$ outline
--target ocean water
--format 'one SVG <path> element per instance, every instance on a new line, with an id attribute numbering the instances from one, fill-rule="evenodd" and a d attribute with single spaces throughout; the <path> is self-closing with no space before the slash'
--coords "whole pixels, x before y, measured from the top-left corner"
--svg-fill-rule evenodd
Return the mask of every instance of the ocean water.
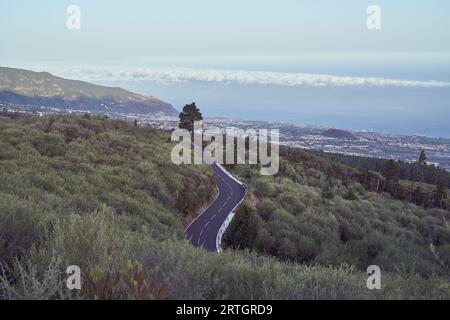
<path id="1" fill-rule="evenodd" d="M 390 54 L 385 56 L 373 55 L 349 55 L 337 57 L 323 56 L 271 56 L 183 57 L 138 58 L 124 61 L 95 63 L 91 61 L 84 63 L 50 63 L 31 68 L 49 71 L 65 77 L 90 81 L 106 85 L 119 86 L 136 92 L 154 95 L 170 103 L 179 110 L 187 103 L 196 102 L 206 117 L 224 117 L 251 120 L 280 121 L 324 126 L 352 130 L 372 130 L 383 133 L 414 134 L 450 138 L 450 54 Z M 246 81 L 246 72 L 260 71 L 267 72 L 322 74 L 344 77 L 380 77 L 386 79 L 417 81 L 439 81 L 448 84 L 443 87 L 435 86 L 355 85 L 343 86 L 325 85 L 321 86 L 301 85 L 290 86 L 271 83 L 221 80 L 221 72 L 241 70 Z M 179 79 L 183 72 L 173 74 L 169 72 L 169 80 L 159 81 L 158 76 L 152 75 L 152 80 L 142 76 L 146 69 L 155 67 L 184 68 L 203 71 L 187 79 Z M 213 78 L 208 70 L 213 70 Z M 111 70 L 117 71 L 108 75 Z"/>
<path id="2" fill-rule="evenodd" d="M 385 133 L 408 134 L 417 134 L 438 137 L 450 137 L 450 88 L 360 87 L 310 87 L 306 86 L 292 87 L 269 85 L 226 84 L 194 81 L 183 83 L 162 84 L 149 81 L 133 81 L 131 82 L 117 82 L 113 85 L 118 85 L 137 92 L 150 93 L 170 103 L 179 110 L 187 103 L 196 102 L 205 115 L 211 117 L 226 117 L 249 120 L 279 121 L 317 125 L 353 130 L 372 130 Z"/>

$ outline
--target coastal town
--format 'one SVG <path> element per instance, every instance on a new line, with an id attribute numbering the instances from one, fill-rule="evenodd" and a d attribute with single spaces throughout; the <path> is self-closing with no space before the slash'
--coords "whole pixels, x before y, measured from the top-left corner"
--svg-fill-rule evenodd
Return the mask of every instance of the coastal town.
<path id="1" fill-rule="evenodd" d="M 429 137 L 416 135 L 399 135 L 379 133 L 370 131 L 364 131 L 352 132 L 344 130 L 309 125 L 275 122 L 253 121 L 224 118 L 205 118 L 204 123 L 206 128 L 216 127 L 221 129 L 232 128 L 245 130 L 251 128 L 256 130 L 263 129 L 278 129 L 280 133 L 280 144 L 293 147 L 346 155 L 401 160 L 408 162 L 416 161 L 421 150 L 425 150 L 428 156 L 428 163 L 450 171 L 450 139 Z M 140 125 L 151 126 L 163 130 L 172 130 L 178 127 L 178 117 L 164 114 L 145 114 L 110 112 L 106 110 L 103 114 L 109 117 L 131 121 L 135 121 Z M 23 114 L 36 114 L 42 116 L 52 114 L 83 114 L 87 111 L 41 106 L 32 106 L 16 105 L 9 103 L 0 102 L 0 111 L 5 112 Z"/>

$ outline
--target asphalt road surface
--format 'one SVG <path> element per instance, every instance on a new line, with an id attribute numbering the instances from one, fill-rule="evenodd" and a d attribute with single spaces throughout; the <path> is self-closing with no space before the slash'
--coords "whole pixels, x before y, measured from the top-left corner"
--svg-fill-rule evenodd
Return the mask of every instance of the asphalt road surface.
<path id="1" fill-rule="evenodd" d="M 238 182 L 225 172 L 223 168 L 216 164 L 212 164 L 212 168 L 216 178 L 217 185 L 219 190 L 219 194 L 217 198 L 186 230 L 186 234 L 194 246 L 201 247 L 209 251 L 214 252 L 218 251 L 216 244 L 217 235 L 222 225 L 228 216 L 244 198 L 246 194 L 246 191 L 244 185 Z"/>

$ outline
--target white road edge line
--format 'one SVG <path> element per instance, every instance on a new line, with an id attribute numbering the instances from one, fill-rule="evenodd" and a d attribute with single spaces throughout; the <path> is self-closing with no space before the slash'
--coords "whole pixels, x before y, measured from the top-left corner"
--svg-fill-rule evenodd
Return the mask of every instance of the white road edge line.
<path id="1" fill-rule="evenodd" d="M 230 224 L 234 217 L 236 208 L 244 201 L 247 195 L 248 190 L 246 186 L 246 185 L 241 182 L 236 178 L 229 173 L 224 167 L 218 164 L 217 164 L 221 171 L 228 175 L 230 177 L 239 184 L 239 185 L 243 187 L 245 192 L 243 197 L 237 204 L 230 212 L 222 224 L 217 234 L 216 239 L 216 250 L 218 254 L 220 254 L 222 250 L 221 245 L 222 238 L 229 225 Z M 233 188 L 229 185 L 232 192 L 233 194 Z"/>
<path id="2" fill-rule="evenodd" d="M 227 175 L 236 182 L 240 185 L 243 186 L 244 184 L 228 172 L 222 165 L 218 164 L 216 165 Z"/>
<path id="3" fill-rule="evenodd" d="M 244 201 L 247 195 L 248 190 L 245 184 L 240 181 L 232 175 L 221 165 L 217 163 L 212 163 L 211 167 L 215 164 L 219 169 L 233 180 L 238 184 L 243 187 L 245 192 L 244 196 L 234 208 L 230 212 L 226 219 L 224 221 L 217 234 L 216 239 L 216 250 L 218 254 L 222 251 L 221 244 L 222 237 L 224 232 L 225 232 L 234 216 L 236 208 Z M 216 197 L 207 208 L 192 221 L 185 230 L 185 234 L 187 231 L 196 221 L 198 219 L 216 202 L 220 195 L 220 188 L 216 184 L 217 192 Z M 234 193 L 233 189 L 228 182 L 218 175 L 217 177 L 224 181 L 226 185 L 230 188 L 232 196 Z M 198 240 L 198 245 L 200 245 L 200 236 Z M 195 150 L 196 145 L 193 145 Z M 218 213 L 219 212 L 223 209 L 219 209 Z"/>

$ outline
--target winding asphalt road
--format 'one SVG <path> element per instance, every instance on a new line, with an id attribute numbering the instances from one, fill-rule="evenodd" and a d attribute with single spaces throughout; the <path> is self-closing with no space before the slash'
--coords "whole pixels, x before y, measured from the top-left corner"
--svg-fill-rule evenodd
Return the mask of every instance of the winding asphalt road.
<path id="1" fill-rule="evenodd" d="M 200 215 L 192 223 L 185 231 L 188 237 L 194 246 L 202 247 L 208 251 L 214 252 L 218 252 L 219 249 L 216 242 L 219 231 L 227 218 L 245 197 L 246 195 L 246 191 L 245 186 L 227 172 L 224 168 L 217 164 L 212 164 L 212 168 L 215 175 L 219 193 L 215 201 Z"/>

